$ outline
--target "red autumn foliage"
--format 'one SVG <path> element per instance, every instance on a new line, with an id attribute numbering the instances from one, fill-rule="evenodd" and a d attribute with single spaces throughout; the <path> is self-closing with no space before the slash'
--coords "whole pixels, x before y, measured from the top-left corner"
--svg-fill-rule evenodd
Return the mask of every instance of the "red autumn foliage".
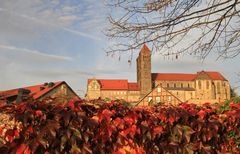
<path id="1" fill-rule="evenodd" d="M 119 101 L 106 102 L 102 100 L 97 100 L 89 102 L 84 100 L 78 100 L 72 101 L 65 105 L 59 104 L 55 100 L 35 101 L 29 101 L 18 104 L 11 104 L 1 105 L 0 111 L 13 116 L 17 121 L 21 122 L 21 129 L 15 128 L 8 129 L 5 134 L 7 141 L 0 144 L 0 151 L 3 153 L 23 153 L 27 154 L 34 153 L 41 153 L 45 154 L 56 153 L 83 153 L 87 154 L 96 153 L 112 153 L 119 154 L 132 153 L 130 154 L 153 153 L 240 153 L 240 107 L 239 103 L 229 103 L 226 110 L 222 110 L 221 106 L 217 107 L 207 103 L 202 106 L 184 103 L 177 106 L 171 106 L 163 105 L 148 107 L 130 107 Z M 221 112 L 217 109 L 221 107 Z M 5 128 L 0 128 L 1 131 Z"/>

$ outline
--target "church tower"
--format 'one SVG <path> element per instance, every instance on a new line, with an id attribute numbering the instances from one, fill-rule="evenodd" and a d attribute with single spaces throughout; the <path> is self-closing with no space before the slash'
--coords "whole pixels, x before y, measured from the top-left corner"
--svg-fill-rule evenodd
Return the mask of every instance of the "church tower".
<path id="1" fill-rule="evenodd" d="M 137 59 L 137 81 L 140 87 L 140 94 L 141 98 L 143 97 L 152 90 L 152 86 L 151 71 L 151 52 L 149 48 L 148 48 L 146 44 L 145 43 L 141 50 Z"/>

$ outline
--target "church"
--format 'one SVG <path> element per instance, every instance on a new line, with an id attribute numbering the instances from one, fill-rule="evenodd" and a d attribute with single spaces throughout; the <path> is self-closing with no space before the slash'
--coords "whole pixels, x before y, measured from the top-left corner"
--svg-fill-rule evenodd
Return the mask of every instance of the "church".
<path id="1" fill-rule="evenodd" d="M 97 79 L 93 78 L 88 80 L 87 89 L 87 99 L 91 100 L 101 98 L 118 99 L 122 99 L 128 102 L 136 104 L 140 106 L 144 106 L 156 104 L 161 103 L 165 103 L 169 104 L 176 105 L 183 102 L 189 102 L 193 103 L 200 104 L 207 102 L 211 103 L 222 102 L 230 98 L 230 85 L 228 81 L 222 74 L 218 72 L 202 71 L 192 74 L 180 73 L 151 73 L 151 52 L 145 43 L 140 51 L 136 61 L 137 63 L 137 82 L 130 82 L 126 79 L 122 79 L 118 80 L 114 79 Z"/>

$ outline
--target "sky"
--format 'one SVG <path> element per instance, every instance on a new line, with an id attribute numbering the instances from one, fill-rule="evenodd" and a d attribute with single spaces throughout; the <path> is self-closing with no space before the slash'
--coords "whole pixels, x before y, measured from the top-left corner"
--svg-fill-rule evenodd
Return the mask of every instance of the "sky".
<path id="1" fill-rule="evenodd" d="M 135 60 L 138 54 L 139 50 L 134 51 L 131 66 L 128 62 L 131 56 L 127 53 L 113 56 L 107 56 L 106 50 L 111 43 L 107 37 L 103 34 L 104 29 L 108 26 L 107 15 L 112 11 L 104 5 L 103 0 L 0 0 L 0 91 L 10 89 L 57 81 L 66 81 L 81 97 L 86 93 L 87 79 L 91 78 L 112 79 L 127 79 L 132 82 L 136 81 L 136 65 Z M 236 75 L 240 71 L 239 67 L 240 65 L 239 56 L 233 59 L 223 60 L 216 61 L 217 56 L 211 55 L 203 62 L 192 56 L 180 56 L 179 59 L 165 58 L 161 57 L 158 53 L 152 53 L 152 72 L 160 72 L 195 73 L 202 70 L 211 71 L 219 71 L 229 80 L 232 87 L 238 87 L 240 78 Z"/>

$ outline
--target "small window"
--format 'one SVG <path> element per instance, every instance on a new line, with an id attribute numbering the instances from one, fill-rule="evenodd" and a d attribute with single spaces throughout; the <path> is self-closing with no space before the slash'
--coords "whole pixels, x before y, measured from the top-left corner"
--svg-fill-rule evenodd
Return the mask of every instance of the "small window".
<path id="1" fill-rule="evenodd" d="M 158 94 L 159 93 L 161 92 L 161 88 L 159 86 L 157 89 Z"/>
<path id="2" fill-rule="evenodd" d="M 160 97 L 156 97 L 156 103 L 160 103 L 161 100 Z"/>
<path id="3" fill-rule="evenodd" d="M 181 83 L 181 88 L 183 88 L 183 83 Z"/>
<path id="4" fill-rule="evenodd" d="M 167 83 L 167 87 L 169 87 L 169 83 Z"/>
<path id="5" fill-rule="evenodd" d="M 174 88 L 176 88 L 176 83 L 174 83 Z"/>
<path id="6" fill-rule="evenodd" d="M 168 101 L 172 101 L 172 97 L 170 96 L 168 96 Z"/>
<path id="7" fill-rule="evenodd" d="M 148 97 L 148 102 L 151 102 L 152 101 L 152 97 Z"/>
<path id="8" fill-rule="evenodd" d="M 64 85 L 61 86 L 62 94 L 67 95 L 67 87 Z"/>
<path id="9" fill-rule="evenodd" d="M 190 84 L 188 82 L 188 88 L 190 88 Z"/>

